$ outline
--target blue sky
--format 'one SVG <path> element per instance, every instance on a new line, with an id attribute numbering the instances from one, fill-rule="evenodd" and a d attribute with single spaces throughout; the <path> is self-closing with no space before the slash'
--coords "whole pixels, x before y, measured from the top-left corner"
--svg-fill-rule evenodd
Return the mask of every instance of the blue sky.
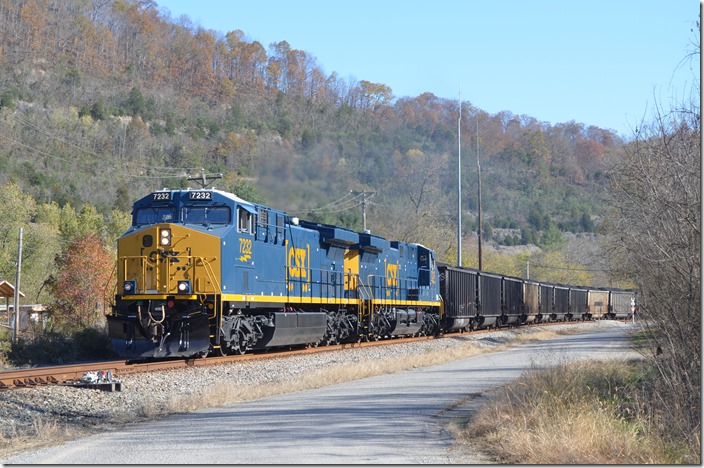
<path id="1" fill-rule="evenodd" d="M 155 0 L 161 9 L 169 11 L 174 20 L 187 15 L 195 25 L 225 33 L 240 28 L 249 41 L 257 40 L 268 50 L 271 43 L 287 40 L 291 47 L 313 55 L 326 75 L 335 71 L 344 79 L 366 80 L 391 86 L 395 97 L 417 96 L 427 91 L 447 99 L 457 99 L 460 89 L 462 100 L 492 114 L 504 110 L 554 124 L 572 120 L 613 130 L 628 137 L 644 116 L 648 119 L 656 102 L 668 108 L 673 98 L 680 101 L 689 97 L 688 91 L 701 72 L 699 63 L 684 59 L 693 49 L 700 4 L 693 0 L 592 0 L 579 2 L 564 0 L 395 0 L 357 0 L 350 2 L 325 0 Z"/>

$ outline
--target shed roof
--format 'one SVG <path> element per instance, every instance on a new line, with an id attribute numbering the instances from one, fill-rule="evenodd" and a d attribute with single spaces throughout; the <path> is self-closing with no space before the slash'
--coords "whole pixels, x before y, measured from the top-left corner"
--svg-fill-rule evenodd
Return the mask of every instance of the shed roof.
<path id="1" fill-rule="evenodd" d="M 14 297 L 15 289 L 13 285 L 3 279 L 0 283 L 0 297 L 9 298 Z M 19 292 L 20 297 L 25 297 L 25 294 L 20 291 Z"/>

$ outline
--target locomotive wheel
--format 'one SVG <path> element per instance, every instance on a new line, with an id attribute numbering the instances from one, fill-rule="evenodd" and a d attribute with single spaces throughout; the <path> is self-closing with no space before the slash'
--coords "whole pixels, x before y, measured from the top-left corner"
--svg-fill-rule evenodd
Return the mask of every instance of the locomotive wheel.
<path id="1" fill-rule="evenodd" d="M 220 356 L 226 356 L 229 354 L 228 350 L 229 351 L 224 340 L 221 340 L 221 344 L 219 348 L 217 349 L 216 354 Z"/>
<path id="2" fill-rule="evenodd" d="M 237 343 L 234 352 L 239 355 L 244 355 L 246 351 L 246 342 L 244 334 L 242 331 L 238 331 L 237 336 Z"/>

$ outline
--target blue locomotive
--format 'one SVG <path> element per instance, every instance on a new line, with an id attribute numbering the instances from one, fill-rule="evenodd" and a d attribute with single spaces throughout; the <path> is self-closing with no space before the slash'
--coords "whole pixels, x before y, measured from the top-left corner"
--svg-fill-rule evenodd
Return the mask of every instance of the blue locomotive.
<path id="1" fill-rule="evenodd" d="M 121 357 L 132 359 L 204 356 L 208 354 L 241 354 L 247 351 L 285 346 L 329 344 L 438 333 L 441 325 L 441 302 L 434 251 L 418 244 L 387 240 L 369 233 L 359 233 L 344 228 L 304 221 L 272 208 L 248 202 L 230 193 L 214 189 L 190 190 L 156 190 L 133 205 L 131 228 L 118 240 L 118 287 L 112 312 L 107 318 L 112 347 Z"/>

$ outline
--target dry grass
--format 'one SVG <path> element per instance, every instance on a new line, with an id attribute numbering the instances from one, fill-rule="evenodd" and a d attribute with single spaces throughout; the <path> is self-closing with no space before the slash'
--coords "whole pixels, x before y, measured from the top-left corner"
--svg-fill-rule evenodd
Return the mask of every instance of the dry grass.
<path id="1" fill-rule="evenodd" d="M 370 360 L 353 363 L 343 363 L 312 371 L 293 381 L 276 382 L 260 385 L 234 387 L 224 383 L 209 387 L 196 394 L 173 399 L 167 412 L 190 411 L 200 408 L 213 407 L 293 392 L 313 389 L 385 374 L 390 374 L 410 369 L 438 365 L 484 353 L 500 351 L 530 341 L 551 339 L 558 335 L 577 332 L 579 330 L 565 331 L 540 330 L 532 333 L 524 333 L 520 331 L 508 342 L 488 348 L 482 348 L 472 342 L 441 350 L 427 350 L 422 354 L 414 356 L 413 360 L 399 360 L 391 359 L 380 361 Z"/>
<path id="2" fill-rule="evenodd" d="M 677 446 L 660 438 L 647 413 L 642 385 L 647 384 L 647 365 L 642 362 L 609 361 L 600 363 L 565 364 L 551 369 L 529 372 L 519 381 L 498 391 L 487 405 L 476 414 L 469 426 L 462 433 L 463 438 L 479 444 L 498 460 L 507 463 L 550 464 L 662 464 L 699 462 L 699 455 L 692 448 Z"/>
<path id="3" fill-rule="evenodd" d="M 440 351 L 428 351 L 410 360 L 359 361 L 355 363 L 342 363 L 311 371 L 293 381 L 289 380 L 269 383 L 264 385 L 234 386 L 222 383 L 206 388 L 195 394 L 172 399 L 169 412 L 180 411 L 190 411 L 201 408 L 213 407 L 288 393 L 318 388 L 380 375 L 393 373 L 413 368 L 423 367 L 441 364 L 486 352 L 475 345 L 471 343 Z M 498 348 L 492 348 L 493 352 Z"/>
<path id="4" fill-rule="evenodd" d="M 5 459 L 21 451 L 37 450 L 51 445 L 55 445 L 81 436 L 87 434 L 83 429 L 59 423 L 51 418 L 40 416 L 33 416 L 32 421 L 32 425 L 30 429 L 18 430 L 13 426 L 5 435 L 0 432 L 0 459 Z"/>

